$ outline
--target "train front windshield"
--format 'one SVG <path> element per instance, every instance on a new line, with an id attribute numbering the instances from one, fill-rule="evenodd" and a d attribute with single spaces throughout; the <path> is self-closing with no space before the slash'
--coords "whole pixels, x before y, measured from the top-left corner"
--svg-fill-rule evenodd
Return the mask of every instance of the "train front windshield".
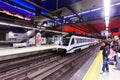
<path id="1" fill-rule="evenodd" d="M 71 38 L 62 38 L 61 43 L 60 45 L 67 46 L 68 46 L 70 39 Z"/>

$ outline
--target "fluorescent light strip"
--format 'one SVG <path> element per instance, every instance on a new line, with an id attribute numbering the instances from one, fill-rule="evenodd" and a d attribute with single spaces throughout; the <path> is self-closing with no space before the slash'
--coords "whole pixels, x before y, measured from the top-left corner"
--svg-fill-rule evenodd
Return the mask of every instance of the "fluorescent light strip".
<path id="1" fill-rule="evenodd" d="M 105 20 L 106 27 L 110 26 L 109 25 L 110 12 L 110 0 L 104 0 L 104 8 Z"/>
<path id="2" fill-rule="evenodd" d="M 9 26 L 22 28 L 32 29 L 34 29 L 29 27 L 18 25 L 9 23 L 1 22 L 0 21 L 0 25 L 4 25 Z"/>
<path id="3" fill-rule="evenodd" d="M 105 22 L 107 28 L 109 25 L 109 20 L 107 20 Z"/>
<path id="4" fill-rule="evenodd" d="M 116 3 L 111 5 L 111 6 L 115 6 L 120 5 L 120 2 Z"/>
<path id="5" fill-rule="evenodd" d="M 16 27 L 28 29 L 32 29 L 41 31 L 45 31 L 57 33 L 68 34 L 67 32 L 63 32 L 52 30 L 43 30 L 36 28 L 34 28 L 23 26 L 18 25 L 9 23 L 1 22 L 0 21 L 0 25 L 3 25 Z"/>
<path id="6" fill-rule="evenodd" d="M 13 14 L 8 11 L 4 10 L 2 11 L 0 10 L 1 13 L 4 13 L 8 15 L 17 17 L 21 19 L 30 20 L 32 19 L 25 17 L 24 17 L 18 14 Z"/>
<path id="7" fill-rule="evenodd" d="M 109 17 L 110 15 L 110 0 L 104 0 L 104 5 L 105 17 Z"/>
<path id="8" fill-rule="evenodd" d="M 6 10 L 2 10 L 4 11 L 0 11 L 0 12 L 4 13 L 8 15 L 14 16 L 20 18 L 20 19 L 31 20 L 30 18 L 24 17 L 18 14 L 15 14 L 15 15 Z M 14 6 L 11 7 L 13 7 L 19 10 L 21 10 L 33 15 L 34 17 L 35 15 L 35 13 L 28 11 L 18 7 Z M 12 6 L 9 4 L 2 1 L 2 3 L 6 4 L 7 5 Z"/>
<path id="9" fill-rule="evenodd" d="M 13 7 L 24 11 L 31 14 L 35 15 L 35 13 L 31 12 L 21 8 L 14 6 L 11 5 L 5 2 L 1 1 L 1 2 L 5 4 Z"/>
<path id="10" fill-rule="evenodd" d="M 104 8 L 102 6 L 101 8 L 97 8 L 90 10 L 88 10 L 83 12 L 79 12 L 78 15 L 79 15 L 91 12 L 96 11 Z M 109 6 L 113 7 L 114 6 L 120 5 L 120 2 L 110 5 L 107 5 L 107 8 Z M 70 15 L 68 15 L 63 18 L 68 18 L 73 16 L 74 14 Z M 108 2 L 111 0 L 108 1 L 108 0 L 105 1 Z"/>

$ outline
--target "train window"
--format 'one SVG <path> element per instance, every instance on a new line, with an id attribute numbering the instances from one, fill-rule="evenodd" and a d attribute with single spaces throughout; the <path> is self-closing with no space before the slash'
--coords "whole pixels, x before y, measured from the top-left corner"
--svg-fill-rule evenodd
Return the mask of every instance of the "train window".
<path id="1" fill-rule="evenodd" d="M 77 39 L 77 43 L 79 43 L 79 39 Z"/>
<path id="2" fill-rule="evenodd" d="M 85 39 L 83 39 L 83 44 L 85 41 Z"/>
<path id="3" fill-rule="evenodd" d="M 63 38 L 62 41 L 62 45 L 67 46 L 68 46 L 70 39 L 71 38 Z"/>
<path id="4" fill-rule="evenodd" d="M 85 42 L 85 39 L 83 39 L 83 42 Z"/>
<path id="5" fill-rule="evenodd" d="M 78 39 L 78 43 L 80 43 L 80 39 Z"/>
<path id="6" fill-rule="evenodd" d="M 86 39 L 86 42 L 88 42 L 88 39 Z"/>
<path id="7" fill-rule="evenodd" d="M 74 39 L 72 39 L 71 44 L 71 45 L 74 44 Z"/>
<path id="8" fill-rule="evenodd" d="M 89 39 L 87 39 L 87 42 L 89 42 Z"/>
<path id="9" fill-rule="evenodd" d="M 82 39 L 82 42 L 84 42 L 84 39 Z"/>
<path id="10" fill-rule="evenodd" d="M 85 42 L 85 39 L 83 39 L 83 42 Z"/>
<path id="11" fill-rule="evenodd" d="M 81 39 L 79 39 L 79 43 L 81 43 Z"/>
<path id="12" fill-rule="evenodd" d="M 76 38 L 76 43 L 79 43 L 79 38 Z"/>
<path id="13" fill-rule="evenodd" d="M 87 40 L 86 38 L 84 42 L 87 42 Z"/>
<path id="14" fill-rule="evenodd" d="M 80 39 L 78 37 L 77 42 L 78 43 L 80 43 Z"/>
<path id="15" fill-rule="evenodd" d="M 80 39 L 80 43 L 82 43 L 82 39 Z"/>
<path id="16" fill-rule="evenodd" d="M 80 43 L 82 43 L 82 39 L 80 39 Z"/>

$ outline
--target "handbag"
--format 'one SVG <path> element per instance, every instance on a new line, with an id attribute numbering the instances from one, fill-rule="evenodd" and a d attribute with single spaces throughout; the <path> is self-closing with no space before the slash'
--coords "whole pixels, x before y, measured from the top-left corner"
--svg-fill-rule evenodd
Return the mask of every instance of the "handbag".
<path id="1" fill-rule="evenodd" d="M 113 49 L 110 48 L 110 55 L 109 53 L 108 58 L 111 58 L 115 56 L 116 54 L 115 50 L 114 52 Z"/>

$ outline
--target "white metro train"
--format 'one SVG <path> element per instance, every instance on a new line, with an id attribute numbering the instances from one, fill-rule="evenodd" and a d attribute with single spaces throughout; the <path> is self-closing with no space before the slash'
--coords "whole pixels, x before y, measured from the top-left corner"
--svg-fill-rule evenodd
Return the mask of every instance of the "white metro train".
<path id="1" fill-rule="evenodd" d="M 65 36 L 60 39 L 58 49 L 57 47 L 57 52 L 60 53 L 66 53 L 67 54 L 72 53 L 78 50 L 81 50 L 90 46 L 92 46 L 98 44 L 100 41 L 100 39 L 87 37 L 79 36 L 72 35 L 70 36 Z"/>

